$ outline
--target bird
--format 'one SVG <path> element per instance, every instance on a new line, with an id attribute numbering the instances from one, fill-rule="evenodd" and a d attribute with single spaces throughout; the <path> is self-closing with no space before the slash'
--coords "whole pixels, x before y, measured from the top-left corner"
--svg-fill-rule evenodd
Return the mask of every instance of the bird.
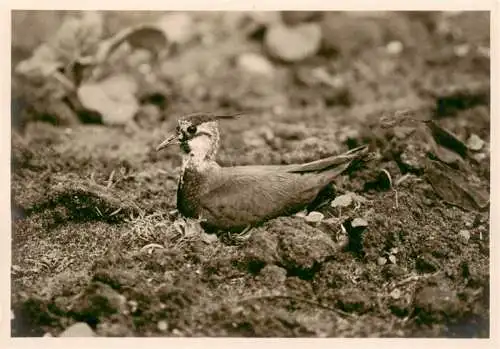
<path id="1" fill-rule="evenodd" d="M 157 152 L 173 144 L 179 144 L 182 154 L 182 162 L 177 191 L 177 211 L 186 218 L 198 219 L 205 231 L 213 231 L 240 232 L 263 223 L 271 219 L 296 213 L 302 210 L 317 198 L 321 191 L 326 188 L 355 162 L 364 158 L 368 152 L 368 146 L 360 146 L 340 155 L 332 156 L 306 163 L 283 165 L 260 165 L 222 166 L 217 163 L 216 158 L 220 143 L 219 120 L 228 120 L 237 118 L 243 113 L 227 114 L 196 112 L 179 117 L 176 130 L 155 148 Z"/>

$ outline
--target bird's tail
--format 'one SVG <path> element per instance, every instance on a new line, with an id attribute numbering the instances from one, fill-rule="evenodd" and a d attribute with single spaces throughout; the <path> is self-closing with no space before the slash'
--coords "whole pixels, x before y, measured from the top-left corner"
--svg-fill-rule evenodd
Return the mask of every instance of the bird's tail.
<path id="1" fill-rule="evenodd" d="M 327 171 L 331 172 L 333 170 L 336 174 L 340 174 L 356 163 L 364 159 L 369 153 L 368 145 L 364 145 L 350 150 L 342 154 L 329 157 L 303 164 L 290 165 L 287 171 L 293 173 L 318 172 Z"/>

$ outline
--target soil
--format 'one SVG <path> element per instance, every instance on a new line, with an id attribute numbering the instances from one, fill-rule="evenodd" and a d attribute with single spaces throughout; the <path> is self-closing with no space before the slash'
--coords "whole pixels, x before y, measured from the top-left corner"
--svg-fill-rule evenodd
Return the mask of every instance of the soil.
<path id="1" fill-rule="evenodd" d="M 353 18 L 345 14 L 330 14 L 340 20 L 324 28 L 328 49 L 299 63 L 284 63 L 271 58 L 274 76 L 256 76 L 235 66 L 235 57 L 250 51 L 266 56 L 260 36 L 248 37 L 231 27 L 214 32 L 215 40 L 199 41 L 182 47 L 160 67 L 158 75 L 173 91 L 160 106 L 153 98 L 143 103 L 134 125 L 112 127 L 98 124 L 84 124 L 67 127 L 37 120 L 27 122 L 22 129 L 12 129 L 12 336 L 56 336 L 75 322 L 87 322 L 98 336 L 418 337 L 489 337 L 489 211 L 448 204 L 426 175 L 426 140 L 411 130 L 425 130 L 416 126 L 381 127 L 381 117 L 410 109 L 417 118 L 433 120 L 465 142 L 473 132 L 487 143 L 475 162 L 466 156 L 467 175 L 489 192 L 489 162 L 490 120 L 489 97 L 490 61 L 478 47 L 489 45 L 489 15 L 472 13 L 449 23 L 460 35 L 438 34 L 437 14 L 392 13 L 365 19 Z M 221 122 L 221 148 L 217 159 L 222 165 L 279 164 L 303 162 L 338 153 L 368 143 L 375 157 L 334 182 L 334 196 L 353 191 L 367 200 L 340 210 L 327 204 L 317 209 L 326 216 L 321 223 L 309 223 L 301 216 L 275 218 L 241 236 L 211 235 L 184 223 L 174 210 L 181 153 L 174 147 L 158 153 L 154 151 L 183 112 L 222 110 L 246 110 L 239 120 Z M 341 79 L 340 88 L 304 82 L 316 67 L 326 67 Z M 403 52 L 391 54 L 386 46 L 392 41 L 403 43 Z M 368 226 L 352 226 L 354 218 L 363 218 Z M 459 46 L 471 48 L 466 54 L 456 54 Z M 215 14 L 208 22 L 222 21 Z"/>

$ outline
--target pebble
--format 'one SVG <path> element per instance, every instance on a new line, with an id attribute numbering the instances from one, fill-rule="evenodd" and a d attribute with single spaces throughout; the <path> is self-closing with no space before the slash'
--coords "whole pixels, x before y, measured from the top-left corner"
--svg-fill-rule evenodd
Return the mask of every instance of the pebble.
<path id="1" fill-rule="evenodd" d="M 95 335 L 93 331 L 87 323 L 79 322 L 78 322 L 69 327 L 60 334 L 59 337 L 94 337 Z"/>
<path id="2" fill-rule="evenodd" d="M 352 195 L 348 194 L 344 194 L 344 195 L 337 196 L 331 203 L 331 207 L 347 207 L 351 205 L 353 200 Z"/>
<path id="3" fill-rule="evenodd" d="M 268 28 L 265 38 L 265 45 L 269 53 L 273 56 L 287 62 L 297 62 L 313 56 L 319 51 L 321 43 L 322 35 L 321 29 L 319 25 L 315 23 L 307 23 L 299 24 L 293 27 L 289 27 L 282 24 L 276 23 Z"/>
<path id="4" fill-rule="evenodd" d="M 472 157 L 477 161 L 480 162 L 484 160 L 485 158 L 486 160 L 487 155 L 483 153 L 478 153 L 480 154 L 476 154 Z"/>
<path id="5" fill-rule="evenodd" d="M 394 299 L 399 299 L 401 296 L 401 291 L 399 289 L 395 288 L 390 294 L 390 296 Z"/>
<path id="6" fill-rule="evenodd" d="M 77 92 L 78 97 L 83 106 L 90 110 L 94 110 L 100 113 L 104 124 L 113 125 L 124 125 L 131 121 L 139 109 L 139 105 L 136 99 L 135 94 L 138 88 L 137 82 L 130 76 L 122 74 L 110 77 L 97 83 L 87 83 L 80 86 Z"/>
<path id="7" fill-rule="evenodd" d="M 274 67 L 270 61 L 266 58 L 256 53 L 246 53 L 239 56 L 237 60 L 237 66 L 242 70 L 251 74 L 263 76 L 271 78 L 273 77 L 275 72 Z"/>
<path id="8" fill-rule="evenodd" d="M 129 300 L 127 303 L 130 308 L 130 310 L 132 313 L 136 312 L 138 308 L 138 304 L 137 301 L 133 300 Z"/>
<path id="9" fill-rule="evenodd" d="M 304 218 L 306 217 L 306 213 L 308 212 L 305 211 L 300 211 L 296 213 L 295 216 L 300 218 Z"/>
<path id="10" fill-rule="evenodd" d="M 403 44 L 399 41 L 390 41 L 386 47 L 387 52 L 392 55 L 399 55 L 403 50 Z"/>
<path id="11" fill-rule="evenodd" d="M 164 320 L 160 320 L 157 324 L 158 331 L 159 330 L 163 332 L 167 331 L 168 329 L 168 323 Z"/>
<path id="12" fill-rule="evenodd" d="M 210 234 L 203 232 L 202 231 L 201 237 L 202 241 L 208 244 L 216 243 L 218 240 L 218 238 L 216 234 Z"/>
<path id="13" fill-rule="evenodd" d="M 304 218 L 306 222 L 311 223 L 318 223 L 322 221 L 325 215 L 320 212 L 312 211 Z"/>
<path id="14" fill-rule="evenodd" d="M 366 227 L 368 226 L 368 222 L 364 219 L 360 218 L 356 218 L 352 221 L 351 225 L 353 228 L 362 227 Z"/>
<path id="15" fill-rule="evenodd" d="M 474 151 L 478 151 L 482 149 L 485 143 L 480 137 L 475 134 L 472 134 L 467 141 L 467 145 L 469 149 Z"/>
<path id="16" fill-rule="evenodd" d="M 469 241 L 470 237 L 470 232 L 467 230 L 461 230 L 459 233 L 460 238 L 466 243 Z"/>
<path id="17" fill-rule="evenodd" d="M 389 258 L 389 260 L 392 264 L 396 264 L 397 260 L 395 256 L 393 255 L 389 255 L 388 260 Z"/>
<path id="18" fill-rule="evenodd" d="M 380 266 L 385 265 L 387 263 L 387 259 L 384 257 L 378 257 L 377 260 L 377 264 Z"/>
<path id="19" fill-rule="evenodd" d="M 172 335 L 180 337 L 180 336 L 184 336 L 183 332 L 181 332 L 181 331 L 177 329 L 173 329 L 172 331 Z"/>

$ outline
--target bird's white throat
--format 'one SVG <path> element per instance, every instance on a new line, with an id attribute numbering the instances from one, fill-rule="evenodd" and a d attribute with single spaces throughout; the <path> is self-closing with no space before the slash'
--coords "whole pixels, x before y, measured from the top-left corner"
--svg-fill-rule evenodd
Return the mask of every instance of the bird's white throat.
<path id="1" fill-rule="evenodd" d="M 214 159 L 216 149 L 215 149 L 210 137 L 205 135 L 201 135 L 192 139 L 188 142 L 189 148 L 189 153 L 183 155 L 182 161 L 182 165 L 183 169 L 190 168 L 195 168 L 201 170 L 210 162 Z"/>

